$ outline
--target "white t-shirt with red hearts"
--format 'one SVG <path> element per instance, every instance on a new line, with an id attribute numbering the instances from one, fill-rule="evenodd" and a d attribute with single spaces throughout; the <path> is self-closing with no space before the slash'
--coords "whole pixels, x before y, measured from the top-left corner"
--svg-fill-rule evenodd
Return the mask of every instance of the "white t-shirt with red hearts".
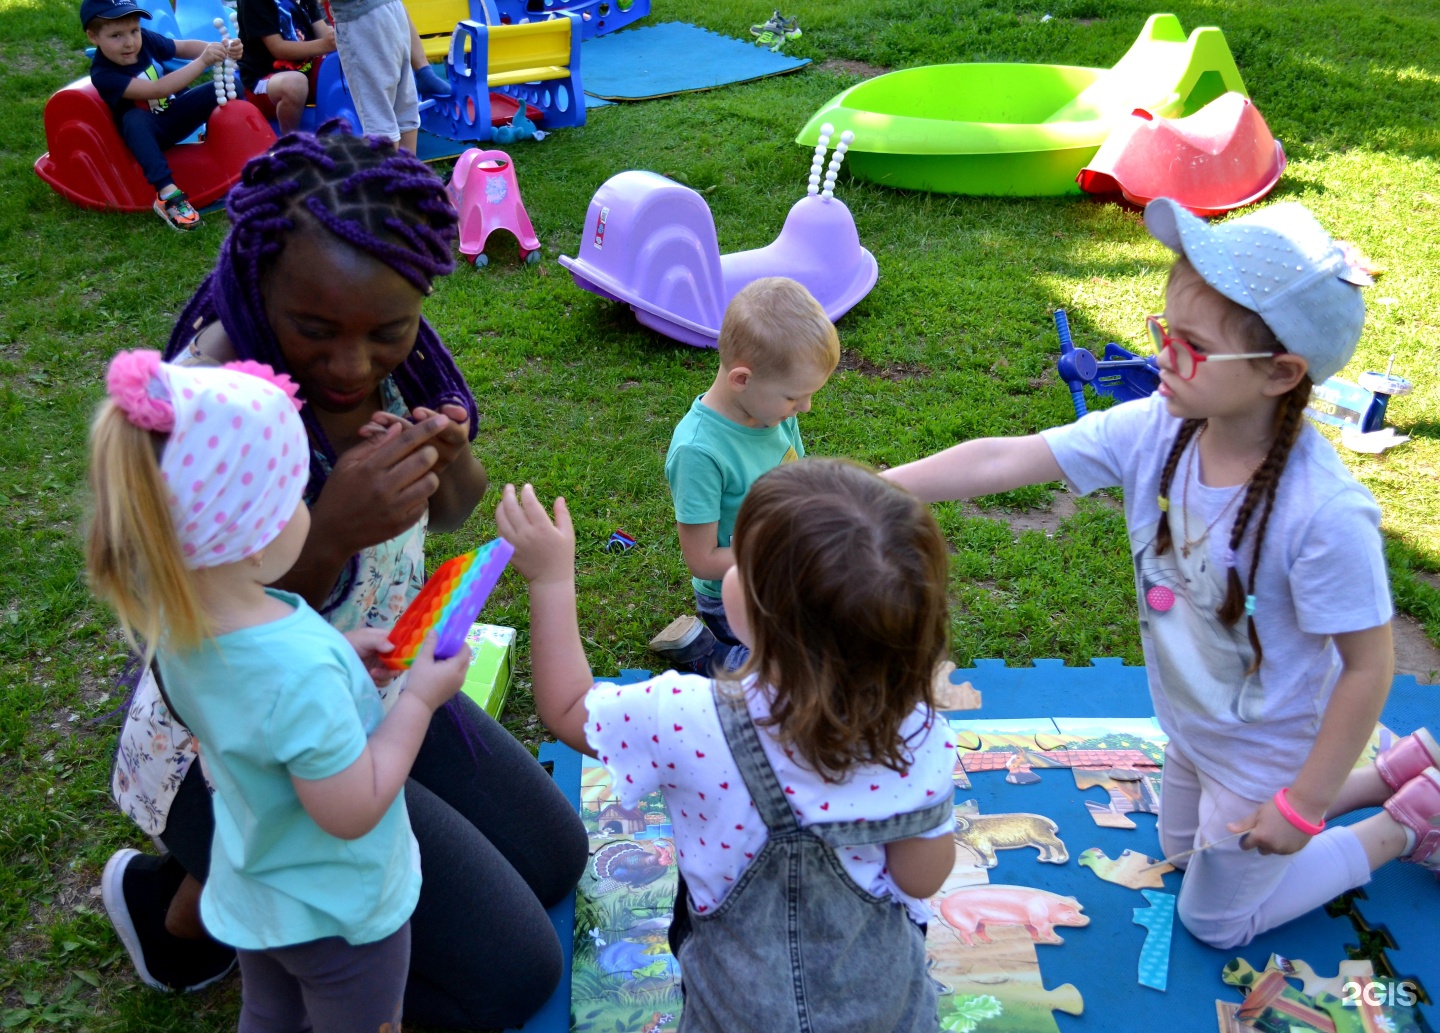
<path id="1" fill-rule="evenodd" d="M 587 694 L 586 740 L 611 773 L 622 804 L 633 808 L 643 796 L 659 789 L 670 811 L 678 857 L 696 912 L 703 913 L 718 905 L 767 840 L 767 833 L 725 740 L 707 678 L 671 671 L 645 682 L 623 685 L 599 682 Z M 759 724 L 770 714 L 770 697 L 751 678 L 742 685 L 748 708 L 768 760 L 802 825 L 839 821 L 878 820 L 933 805 L 938 798 L 953 798 L 954 741 L 946 721 L 921 706 L 901 725 L 913 763 L 904 774 L 871 763 L 854 768 L 842 782 L 828 782 L 801 764 L 799 755 L 779 742 L 772 729 Z M 917 923 L 929 921 L 928 905 L 901 892 L 887 872 L 884 845 L 838 848 L 837 856 L 857 886 L 877 896 L 892 896 L 904 902 Z M 951 834 L 954 821 L 948 817 L 922 838 Z"/>

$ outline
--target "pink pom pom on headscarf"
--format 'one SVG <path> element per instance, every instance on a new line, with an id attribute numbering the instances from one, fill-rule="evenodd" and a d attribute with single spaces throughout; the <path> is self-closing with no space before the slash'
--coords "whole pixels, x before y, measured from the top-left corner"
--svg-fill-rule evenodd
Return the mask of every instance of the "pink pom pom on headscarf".
<path id="1" fill-rule="evenodd" d="M 287 374 L 275 372 L 269 365 L 252 360 L 240 360 L 225 363 L 223 368 L 256 377 L 271 384 L 286 394 L 297 412 L 301 409 L 306 402 L 298 397 L 299 386 Z"/>
<path id="2" fill-rule="evenodd" d="M 119 352 L 111 361 L 107 374 L 107 392 L 133 425 L 149 431 L 169 432 L 174 428 L 175 416 L 167 384 L 160 374 L 161 354 L 153 349 Z"/>

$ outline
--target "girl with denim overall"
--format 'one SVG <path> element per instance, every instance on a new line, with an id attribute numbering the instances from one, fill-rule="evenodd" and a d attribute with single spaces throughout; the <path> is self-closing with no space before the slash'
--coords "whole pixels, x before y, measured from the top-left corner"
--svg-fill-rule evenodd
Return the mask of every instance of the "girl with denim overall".
<path id="1" fill-rule="evenodd" d="M 924 941 L 927 904 L 953 866 L 953 740 L 934 710 L 932 683 L 947 643 L 947 554 L 935 520 L 915 498 L 859 466 L 838 460 L 805 459 L 773 469 L 756 481 L 738 513 L 733 536 L 734 561 L 721 586 L 727 615 L 751 656 L 740 670 L 720 681 L 674 672 L 624 687 L 592 681 L 576 619 L 573 529 L 564 499 L 556 499 L 553 523 L 531 487 L 506 486 L 497 515 L 498 529 L 515 547 L 514 566 L 530 583 L 534 689 L 538 714 L 558 739 L 604 762 L 626 807 L 658 788 L 669 808 L 680 880 L 669 943 L 682 969 L 684 1033 L 761 1029 L 774 1033 L 874 1030 L 925 1033 L 938 1029 L 935 989 L 927 974 Z"/>

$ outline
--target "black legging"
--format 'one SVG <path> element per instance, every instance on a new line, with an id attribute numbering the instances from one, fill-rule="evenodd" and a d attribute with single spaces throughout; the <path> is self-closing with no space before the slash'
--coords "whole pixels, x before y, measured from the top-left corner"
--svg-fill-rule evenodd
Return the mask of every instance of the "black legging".
<path id="1" fill-rule="evenodd" d="M 478 739 L 472 751 L 451 715 L 443 709 L 434 717 L 405 787 L 406 804 L 421 856 L 423 884 L 412 922 L 412 955 L 404 1008 L 407 1022 L 453 1029 L 498 1028 L 522 1025 L 552 994 L 562 974 L 562 950 L 544 910 L 573 890 L 585 867 L 588 847 L 586 832 L 574 808 L 527 750 L 467 697 L 458 697 Z M 208 873 L 213 820 L 209 795 L 198 765 L 193 763 L 172 805 L 161 840 L 183 866 L 203 882 Z"/>

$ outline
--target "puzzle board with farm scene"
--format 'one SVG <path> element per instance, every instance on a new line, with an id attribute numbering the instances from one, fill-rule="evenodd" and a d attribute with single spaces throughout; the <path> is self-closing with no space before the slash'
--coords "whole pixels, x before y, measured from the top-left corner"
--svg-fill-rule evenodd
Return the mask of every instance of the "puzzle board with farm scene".
<path id="1" fill-rule="evenodd" d="M 612 789 L 608 772 L 596 760 L 585 758 L 581 771 L 580 813 L 589 835 L 590 859 L 577 891 L 571 988 L 571 1033 L 657 1033 L 676 1030 L 681 1004 L 678 964 L 669 949 L 667 935 L 675 903 L 677 876 L 672 829 L 661 793 L 648 794 L 634 810 L 623 807 Z"/>

